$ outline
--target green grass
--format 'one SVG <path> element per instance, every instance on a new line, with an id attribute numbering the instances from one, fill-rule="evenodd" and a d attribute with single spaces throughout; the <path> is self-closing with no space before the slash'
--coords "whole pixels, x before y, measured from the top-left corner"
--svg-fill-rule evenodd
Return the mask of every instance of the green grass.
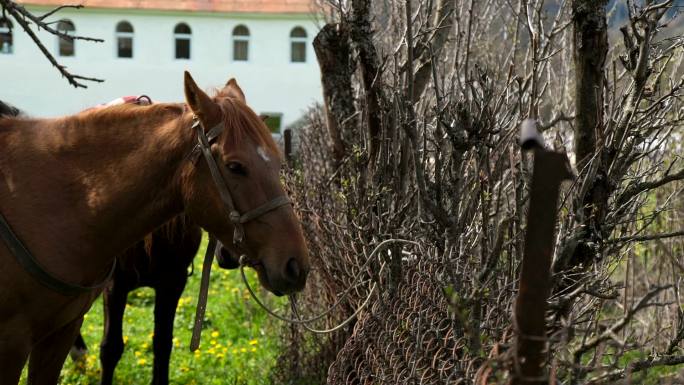
<path id="1" fill-rule="evenodd" d="M 178 305 L 174 328 L 174 346 L 171 359 L 169 375 L 171 384 L 270 384 L 268 375 L 278 353 L 278 325 L 249 296 L 240 277 L 239 270 L 226 271 L 213 264 L 206 318 L 199 350 L 193 354 L 189 351 L 189 347 L 201 272 L 201 261 L 207 241 L 205 236 L 195 261 L 195 272 L 190 278 Z M 153 355 L 152 351 L 154 292 L 151 288 L 141 288 L 130 293 L 124 319 L 124 331 L 125 351 L 115 373 L 115 384 L 144 384 L 151 383 Z M 103 316 L 102 301 L 100 297 L 93 305 L 86 317 L 81 331 L 89 348 L 88 356 L 83 363 L 74 363 L 69 357 L 62 371 L 61 384 L 77 385 L 98 384 L 100 375 L 99 346 L 102 334 Z M 272 307 L 282 308 L 287 300 L 278 298 L 259 289 L 258 294 Z M 253 288 L 259 287 L 255 273 L 250 270 L 248 276 Z"/>

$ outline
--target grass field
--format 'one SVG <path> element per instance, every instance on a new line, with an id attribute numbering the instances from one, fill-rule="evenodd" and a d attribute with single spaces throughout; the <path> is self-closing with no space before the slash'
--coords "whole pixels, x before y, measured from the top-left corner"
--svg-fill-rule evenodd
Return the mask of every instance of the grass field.
<path id="1" fill-rule="evenodd" d="M 174 331 L 174 346 L 170 367 L 170 383 L 178 384 L 270 384 L 268 375 L 277 355 L 277 325 L 249 296 L 241 280 L 239 270 L 227 271 L 213 266 L 207 311 L 200 349 L 193 354 L 189 350 L 189 345 L 201 272 L 201 261 L 207 242 L 205 237 L 195 262 L 195 270 L 178 305 Z M 151 382 L 153 355 L 152 350 L 154 290 L 147 288 L 142 288 L 130 293 L 124 319 L 124 331 L 125 351 L 115 373 L 115 384 L 147 384 Z M 62 371 L 61 384 L 77 385 L 98 384 L 100 372 L 99 351 L 103 321 L 102 300 L 98 299 L 86 316 L 81 332 L 89 347 L 89 354 L 83 363 L 74 363 L 69 357 Z M 286 301 L 259 289 L 260 296 L 272 306 L 282 308 Z M 250 282 L 254 287 L 258 287 L 256 275 L 249 271 Z"/>

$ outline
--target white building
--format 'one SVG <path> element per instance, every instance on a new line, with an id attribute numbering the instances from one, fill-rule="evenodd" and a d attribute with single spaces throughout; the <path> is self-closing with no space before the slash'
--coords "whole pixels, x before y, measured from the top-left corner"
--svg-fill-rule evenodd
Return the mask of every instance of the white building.
<path id="1" fill-rule="evenodd" d="M 319 23 L 309 0 L 85 0 L 83 9 L 63 9 L 50 18 L 60 29 L 83 36 L 104 39 L 104 43 L 62 41 L 44 31 L 39 31 L 38 36 L 61 64 L 67 66 L 71 73 L 105 79 L 104 83 L 87 83 L 88 89 L 72 87 L 48 61 L 17 23 L 11 18 L 0 20 L 0 99 L 16 106 L 30 115 L 42 117 L 66 115 L 127 95 L 146 94 L 157 102 L 183 102 L 183 70 L 189 70 L 199 85 L 209 91 L 221 87 L 229 77 L 235 77 L 245 92 L 248 104 L 258 113 L 275 117 L 268 122 L 275 134 L 300 117 L 309 105 L 322 99 L 319 70 L 311 43 L 318 30 Z M 30 0 L 24 5 L 35 14 L 44 14 L 65 1 L 61 0 Z"/>

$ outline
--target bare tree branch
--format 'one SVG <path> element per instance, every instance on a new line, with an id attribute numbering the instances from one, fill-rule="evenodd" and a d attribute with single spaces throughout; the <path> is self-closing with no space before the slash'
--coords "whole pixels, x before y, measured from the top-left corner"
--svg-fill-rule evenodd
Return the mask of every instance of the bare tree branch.
<path id="1" fill-rule="evenodd" d="M 80 9 L 82 5 L 66 6 L 62 6 L 55 9 L 40 17 L 34 15 L 22 6 L 10 0 L 0 0 L 0 5 L 3 11 L 9 13 L 17 22 L 49 61 L 71 85 L 77 88 L 87 88 L 87 86 L 78 80 L 97 82 L 103 82 L 103 79 L 89 77 L 73 74 L 67 70 L 66 66 L 59 64 L 55 57 L 51 54 L 31 28 L 27 19 L 34 23 L 40 29 L 42 28 L 51 34 L 65 39 L 74 40 L 81 40 L 97 42 L 103 42 L 103 39 L 98 39 L 80 36 L 75 36 L 58 30 L 51 27 L 44 19 L 62 9 L 67 8 L 73 8 Z"/>
<path id="2" fill-rule="evenodd" d="M 667 285 L 653 288 L 645 295 L 640 299 L 636 305 L 629 309 L 623 318 L 616 322 L 601 334 L 589 340 L 584 343 L 574 351 L 573 355 L 575 359 L 575 363 L 579 363 L 582 355 L 592 349 L 597 347 L 601 342 L 615 338 L 616 334 L 624 328 L 640 310 L 650 305 L 650 300 L 664 290 L 671 288 L 671 286 Z"/>
<path id="3" fill-rule="evenodd" d="M 617 201 L 617 205 L 619 206 L 625 203 L 635 196 L 643 192 L 655 189 L 669 183 L 680 180 L 684 180 L 684 169 L 683 169 L 675 173 L 666 175 L 660 179 L 655 181 L 645 182 L 639 182 L 632 185 L 626 189 L 623 193 L 618 196 Z"/>
<path id="4" fill-rule="evenodd" d="M 606 240 L 605 243 L 610 244 L 620 243 L 627 242 L 641 242 L 655 240 L 684 236 L 684 231 L 677 231 L 668 233 L 656 234 L 640 236 L 629 236 L 612 239 Z"/>

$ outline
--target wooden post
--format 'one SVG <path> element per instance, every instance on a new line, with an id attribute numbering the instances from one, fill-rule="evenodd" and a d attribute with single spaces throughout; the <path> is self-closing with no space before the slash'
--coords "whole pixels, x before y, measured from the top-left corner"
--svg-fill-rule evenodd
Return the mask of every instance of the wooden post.
<path id="1" fill-rule="evenodd" d="M 284 151 L 285 159 L 289 167 L 293 166 L 292 165 L 292 156 L 293 158 L 292 149 L 292 130 L 290 129 L 285 129 L 283 133 L 284 135 Z"/>

